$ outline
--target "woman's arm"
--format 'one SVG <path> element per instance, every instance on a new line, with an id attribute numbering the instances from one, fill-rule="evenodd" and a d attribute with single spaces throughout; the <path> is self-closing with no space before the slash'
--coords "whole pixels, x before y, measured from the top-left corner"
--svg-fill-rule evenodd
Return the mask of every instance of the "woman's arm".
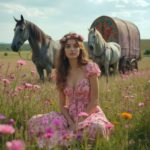
<path id="1" fill-rule="evenodd" d="M 90 82 L 90 101 L 87 107 L 86 112 L 87 113 L 90 115 L 95 109 L 96 107 L 99 103 L 99 83 L 98 78 L 95 74 L 94 76 L 92 76 L 89 78 Z"/>
<path id="2" fill-rule="evenodd" d="M 66 119 L 68 123 L 71 128 L 74 128 L 74 122 L 69 114 L 68 108 L 66 107 L 67 103 L 65 94 L 61 91 L 59 91 L 59 97 L 60 101 L 59 99 L 60 109 L 62 113 Z"/>

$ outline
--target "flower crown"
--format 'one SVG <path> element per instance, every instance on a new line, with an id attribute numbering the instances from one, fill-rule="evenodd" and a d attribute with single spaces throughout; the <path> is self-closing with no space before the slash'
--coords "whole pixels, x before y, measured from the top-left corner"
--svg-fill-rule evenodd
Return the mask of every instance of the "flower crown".
<path id="1" fill-rule="evenodd" d="M 64 44 L 62 43 L 64 43 L 69 39 L 77 39 L 79 41 L 83 42 L 83 37 L 81 35 L 74 33 L 69 33 L 65 35 L 64 36 L 61 40 L 60 38 L 60 43 Z"/>

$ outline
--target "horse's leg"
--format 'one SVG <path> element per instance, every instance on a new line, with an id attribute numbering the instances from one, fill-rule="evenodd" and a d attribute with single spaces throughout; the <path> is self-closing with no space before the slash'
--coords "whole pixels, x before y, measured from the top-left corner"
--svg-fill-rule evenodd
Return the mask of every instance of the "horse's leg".
<path id="1" fill-rule="evenodd" d="M 49 65 L 46 66 L 46 71 L 49 82 L 51 79 L 51 75 L 52 67 Z"/>
<path id="2" fill-rule="evenodd" d="M 44 83 L 44 72 L 43 68 L 39 67 L 41 66 L 36 66 L 37 71 L 39 75 L 41 81 L 42 80 Z"/>
<path id="3" fill-rule="evenodd" d="M 136 59 L 136 63 L 135 61 L 136 65 L 136 68 L 138 72 L 138 63 Z"/>
<path id="4" fill-rule="evenodd" d="M 106 77 L 106 81 L 108 84 L 109 71 L 109 63 L 107 61 L 104 65 L 105 73 Z"/>
<path id="5" fill-rule="evenodd" d="M 51 79 L 51 71 L 47 70 L 46 70 L 48 81 L 52 80 Z"/>
<path id="6" fill-rule="evenodd" d="M 116 64 L 113 64 L 113 73 L 116 74 L 117 72 L 118 67 L 118 63 L 114 63 Z"/>

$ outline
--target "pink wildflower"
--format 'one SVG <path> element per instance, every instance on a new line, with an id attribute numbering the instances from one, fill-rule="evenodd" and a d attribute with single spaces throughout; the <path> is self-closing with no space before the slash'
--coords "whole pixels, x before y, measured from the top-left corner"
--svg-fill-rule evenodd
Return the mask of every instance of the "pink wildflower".
<path id="1" fill-rule="evenodd" d="M 11 82 L 7 79 L 2 79 L 2 80 L 4 84 L 5 85 L 9 85 L 10 83 Z"/>
<path id="2" fill-rule="evenodd" d="M 52 105 L 52 101 L 50 99 L 46 99 L 44 102 L 45 105 L 47 106 Z"/>
<path id="3" fill-rule="evenodd" d="M 52 123 L 53 125 L 60 128 L 62 127 L 62 121 L 58 118 L 54 119 L 53 118 Z"/>
<path id="4" fill-rule="evenodd" d="M 46 138 L 51 138 L 54 134 L 54 132 L 52 128 L 48 128 L 47 127 L 46 132 L 44 136 Z"/>
<path id="5" fill-rule="evenodd" d="M 14 125 L 15 124 L 15 120 L 12 118 L 11 118 L 8 123 L 10 125 Z"/>
<path id="6" fill-rule="evenodd" d="M 31 75 L 33 75 L 33 77 L 36 73 L 36 71 L 35 70 L 31 70 Z"/>
<path id="7" fill-rule="evenodd" d="M 6 144 L 6 146 L 8 150 L 25 150 L 25 146 L 24 141 L 20 140 L 14 140 L 12 141 L 8 141 Z"/>
<path id="8" fill-rule="evenodd" d="M 11 73 L 9 76 L 9 78 L 10 80 L 14 80 L 15 79 L 15 75 Z"/>
<path id="9" fill-rule="evenodd" d="M 53 135 L 53 133 L 45 133 L 44 135 L 45 139 L 46 137 L 47 139 L 52 137 Z"/>
<path id="10" fill-rule="evenodd" d="M 115 126 L 113 124 L 109 123 L 108 122 L 105 126 L 106 129 L 111 129 Z"/>
<path id="11" fill-rule="evenodd" d="M 25 83 L 24 85 L 26 89 L 30 89 L 34 86 L 33 85 L 29 83 Z"/>
<path id="12" fill-rule="evenodd" d="M 15 88 L 15 91 L 18 92 L 24 89 L 23 86 L 19 86 Z"/>
<path id="13" fill-rule="evenodd" d="M 6 118 L 6 116 L 2 114 L 0 114 L 0 120 L 2 120 Z"/>
<path id="14" fill-rule="evenodd" d="M 25 60 L 18 60 L 17 63 L 18 64 L 22 66 L 27 64 Z"/>
<path id="15" fill-rule="evenodd" d="M 0 133 L 7 134 L 12 134 L 16 131 L 15 130 L 11 125 L 3 124 L 4 125 L 0 124 Z"/>
<path id="16" fill-rule="evenodd" d="M 83 134 L 79 132 L 78 132 L 76 136 L 76 139 L 80 141 L 81 139 L 82 141 Z"/>
<path id="17" fill-rule="evenodd" d="M 144 105 L 144 103 L 143 102 L 139 102 L 138 105 L 139 107 L 143 107 Z"/>

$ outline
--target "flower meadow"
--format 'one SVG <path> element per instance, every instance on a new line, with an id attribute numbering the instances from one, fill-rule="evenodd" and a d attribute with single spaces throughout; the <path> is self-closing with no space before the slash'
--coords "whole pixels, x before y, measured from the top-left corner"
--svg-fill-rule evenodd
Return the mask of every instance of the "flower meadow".
<path id="1" fill-rule="evenodd" d="M 143 58 L 139 63 L 139 71 L 130 72 L 123 75 L 119 74 L 110 77 L 108 85 L 106 83 L 106 78 L 103 76 L 99 78 L 100 90 L 100 98 L 99 100 L 101 107 L 110 121 L 114 124 L 114 130 L 108 141 L 101 137 L 97 137 L 96 141 L 88 142 L 86 136 L 81 141 L 81 135 L 77 135 L 77 140 L 67 149 L 76 150 L 150 150 L 150 121 L 149 117 L 150 111 L 150 58 Z M 48 150 L 49 147 L 39 148 L 35 140 L 28 136 L 28 121 L 33 115 L 47 113 L 51 111 L 59 111 L 58 104 L 58 94 L 55 85 L 55 81 L 49 81 L 46 79 L 44 83 L 40 81 L 34 65 L 31 61 L 19 58 L 16 54 L 10 52 L 6 57 L 0 53 L 0 150 L 39 150 L 41 149 Z M 45 138 L 49 139 L 54 135 L 54 131 L 50 129 L 46 129 Z M 64 139 L 66 146 L 72 135 L 64 134 Z M 61 124 L 59 120 L 54 120 L 54 126 L 60 126 Z M 82 117 L 88 115 L 84 113 L 78 114 Z M 59 150 L 60 148 L 56 146 L 55 150 Z M 25 59 L 26 53 L 24 52 L 23 56 Z M 109 124 L 107 128 L 111 128 Z"/>

